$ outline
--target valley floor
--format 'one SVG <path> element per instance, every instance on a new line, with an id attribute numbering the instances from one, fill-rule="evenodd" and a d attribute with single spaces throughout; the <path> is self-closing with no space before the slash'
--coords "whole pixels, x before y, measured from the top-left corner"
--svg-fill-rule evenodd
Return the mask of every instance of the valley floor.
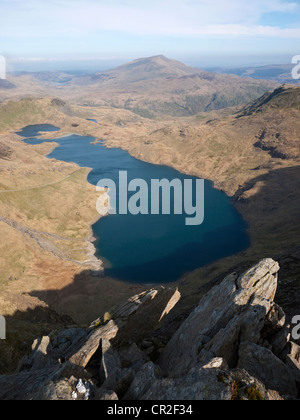
<path id="1" fill-rule="evenodd" d="M 290 317 L 297 312 L 300 288 L 299 217 L 300 203 L 299 108 L 295 107 L 276 109 L 270 108 L 248 115 L 236 115 L 234 109 L 177 119 L 151 120 L 140 117 L 129 111 L 102 107 L 82 107 L 61 105 L 47 98 L 38 100 L 28 99 L 16 103 L 18 118 L 6 121 L 4 112 L 0 113 L 0 152 L 4 150 L 1 160 L 0 209 L 1 244 L 0 257 L 0 313 L 8 319 L 8 341 L 0 346 L 2 364 L 0 370 L 13 369 L 17 362 L 18 354 L 11 358 L 11 348 L 18 348 L 21 355 L 36 335 L 46 334 L 53 329 L 74 323 L 87 324 L 116 305 L 144 290 L 145 286 L 125 284 L 109 278 L 93 277 L 93 271 L 101 271 L 100 261 L 94 260 L 90 225 L 98 218 L 95 206 L 97 195 L 94 187 L 87 183 L 88 169 L 80 169 L 75 165 L 44 158 L 56 144 L 24 145 L 14 131 L 30 124 L 53 123 L 61 129 L 59 133 L 47 133 L 47 139 L 74 133 L 91 136 L 106 142 L 107 147 L 120 147 L 136 157 L 149 162 L 169 165 L 182 172 L 210 179 L 231 197 L 235 206 L 249 224 L 251 247 L 246 251 L 187 274 L 177 283 L 182 297 L 171 318 L 167 318 L 169 334 L 206 292 L 229 272 L 244 268 L 268 256 L 280 261 L 282 266 L 279 290 L 279 302 Z M 94 117 L 98 124 L 85 119 Z"/>

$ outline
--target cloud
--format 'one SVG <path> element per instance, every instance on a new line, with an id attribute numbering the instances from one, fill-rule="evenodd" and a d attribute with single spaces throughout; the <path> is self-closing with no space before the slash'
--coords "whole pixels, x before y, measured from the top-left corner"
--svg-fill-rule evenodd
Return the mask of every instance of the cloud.
<path id="1" fill-rule="evenodd" d="M 2 40 L 8 37 L 40 37 L 79 36 L 86 37 L 104 31 L 124 32 L 136 35 L 197 36 L 249 36 L 294 38 L 299 37 L 299 29 L 289 28 L 283 26 L 264 26 L 262 22 L 264 15 L 272 13 L 286 14 L 291 13 L 299 13 L 299 2 L 284 0 L 156 0 L 147 1 L 141 0 L 55 0 L 46 2 L 42 0 L 0 0 L 0 32 Z"/>
<path id="2" fill-rule="evenodd" d="M 300 28 L 282 29 L 278 27 L 256 25 L 252 26 L 234 25 L 227 24 L 229 25 L 218 25 L 204 26 L 200 28 L 196 28 L 194 32 L 191 28 L 188 34 L 192 35 L 203 36 L 207 35 L 214 36 L 228 36 L 233 37 L 237 36 L 258 37 L 265 37 L 288 38 L 300 38 Z"/>

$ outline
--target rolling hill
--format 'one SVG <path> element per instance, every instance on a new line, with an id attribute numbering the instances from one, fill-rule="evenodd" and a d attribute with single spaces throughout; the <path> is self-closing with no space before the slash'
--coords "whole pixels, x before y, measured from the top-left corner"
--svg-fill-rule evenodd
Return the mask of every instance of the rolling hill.
<path id="1" fill-rule="evenodd" d="M 80 76 L 49 72 L 20 75 L 16 77 L 11 76 L 9 81 L 17 86 L 14 90 L 14 98 L 21 98 L 27 95 L 44 96 L 53 95 L 77 104 L 87 106 L 106 106 L 129 110 L 143 117 L 148 118 L 186 116 L 194 115 L 200 112 L 206 112 L 244 104 L 259 97 L 266 92 L 278 86 L 275 82 L 257 80 L 230 75 L 225 75 L 207 72 L 161 56 L 155 56 L 136 60 L 111 70 L 84 76 Z M 9 99 L 9 93 L 0 86 L 0 100 Z"/>
<path id="2" fill-rule="evenodd" d="M 75 96 L 81 104 L 92 105 L 102 105 L 128 109 L 142 116 L 151 118 L 163 115 L 178 116 L 186 116 L 208 111 L 239 105 L 257 98 L 267 91 L 275 87 L 274 82 L 245 79 L 230 75 L 222 75 L 211 73 L 187 66 L 183 63 L 160 56 L 139 59 L 107 72 L 103 72 L 90 76 L 73 79 L 70 85 L 62 91 L 70 93 L 71 86 L 76 86 L 76 92 Z"/>
<path id="3" fill-rule="evenodd" d="M 240 77 L 250 77 L 254 79 L 260 79 L 271 80 L 282 84 L 285 83 L 299 85 L 299 80 L 294 80 L 292 77 L 292 70 L 295 64 L 288 64 L 284 65 L 270 65 L 254 67 L 235 68 L 229 69 L 216 69 L 218 73 L 227 74 L 234 74 Z"/>
<path id="4" fill-rule="evenodd" d="M 101 81 L 102 72 L 95 77 L 73 78 L 69 85 L 54 87 L 52 81 L 41 81 L 28 74 L 13 80 L 17 88 L 10 90 L 10 95 L 24 95 L 25 90 L 36 96 L 45 91 L 56 97 L 40 99 L 28 98 L 16 101 L 8 101 L 0 105 L 0 149 L 2 196 L 0 206 L 3 237 L 1 252 L 2 259 L 0 312 L 6 316 L 11 316 L 11 326 L 21 332 L 11 346 L 19 348 L 25 340 L 28 344 L 33 332 L 32 324 L 37 328 L 35 310 L 42 304 L 46 312 L 50 308 L 59 314 L 71 316 L 77 323 L 85 323 L 94 318 L 94 311 L 106 311 L 118 300 L 132 296 L 133 285 L 120 283 L 110 278 L 94 279 L 86 268 L 89 227 L 95 217 L 95 190 L 86 182 L 87 170 L 80 170 L 75 165 L 44 158 L 55 144 L 32 146 L 23 144 L 15 132 L 25 125 L 41 123 L 56 124 L 61 130 L 52 137 L 66 135 L 71 132 L 105 140 L 107 147 L 121 147 L 137 158 L 150 162 L 169 165 L 185 173 L 212 180 L 216 187 L 225 191 L 248 223 L 251 236 L 251 247 L 241 254 L 230 257 L 188 274 L 179 282 L 182 298 L 178 312 L 189 310 L 211 286 L 211 282 L 226 272 L 231 272 L 263 257 L 274 257 L 282 265 L 280 290 L 281 302 L 289 316 L 298 313 L 300 284 L 299 273 L 299 179 L 300 88 L 285 86 L 266 93 L 238 109 L 214 110 L 176 118 L 166 116 L 161 119 L 142 118 L 128 109 L 122 109 L 121 98 L 134 94 L 147 112 L 152 112 L 153 101 L 160 101 L 160 107 L 168 96 L 168 91 L 182 81 L 182 90 L 199 81 L 198 92 L 221 94 L 220 85 L 227 93 L 242 88 L 246 91 L 251 83 L 261 87 L 261 82 L 231 76 L 213 75 L 172 62 L 172 76 L 166 58 L 136 60 L 131 71 L 126 65 L 105 74 L 111 74 L 112 80 Z M 120 99 L 120 108 L 94 105 L 92 97 L 103 98 L 103 103 Z M 16 360 L 10 360 L 11 354 L 15 354 L 8 345 L 1 354 L 1 359 L 14 366 Z M 91 102 L 91 106 L 74 106 L 81 101 Z M 69 238 L 69 232 L 76 230 L 76 237 Z M 66 97 L 73 98 L 73 103 L 67 103 Z M 121 85 L 128 90 L 120 93 Z M 186 98 L 182 91 L 177 97 Z M 98 124 L 86 120 L 96 119 Z M 52 329 L 52 322 L 46 327 Z"/>

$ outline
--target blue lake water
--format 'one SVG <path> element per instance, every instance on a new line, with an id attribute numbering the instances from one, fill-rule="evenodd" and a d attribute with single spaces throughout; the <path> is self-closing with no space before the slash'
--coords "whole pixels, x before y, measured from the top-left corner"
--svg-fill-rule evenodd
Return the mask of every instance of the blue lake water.
<path id="1" fill-rule="evenodd" d="M 39 125 L 30 125 L 25 127 L 19 132 L 16 133 L 21 136 L 30 138 L 31 137 L 35 137 L 39 136 L 41 132 L 55 132 L 60 131 L 60 128 L 54 126 L 49 124 L 43 124 Z M 41 142 L 40 140 L 39 143 Z"/>
<path id="2" fill-rule="evenodd" d="M 176 281 L 185 273 L 227 256 L 232 255 L 248 248 L 250 243 L 247 231 L 247 225 L 224 193 L 213 188 L 213 184 L 209 181 L 205 181 L 205 219 L 203 224 L 199 226 L 185 226 L 186 215 L 110 215 L 99 220 L 93 227 L 94 235 L 97 239 L 95 243 L 98 257 L 104 261 L 106 275 L 126 281 L 138 283 L 166 283 Z M 160 165 L 155 165 L 138 160 L 132 157 L 126 152 L 120 149 L 108 149 L 102 144 L 91 145 L 95 138 L 74 135 L 71 135 L 54 140 L 61 145 L 53 151 L 48 157 L 69 162 L 74 162 L 83 167 L 93 168 L 87 180 L 92 184 L 97 185 L 98 181 L 105 178 L 113 179 L 118 185 L 119 171 L 128 171 L 128 181 L 138 178 L 145 179 L 150 186 L 151 179 L 192 179 L 196 181 L 195 177 L 184 175 L 169 167 Z M 29 144 L 38 144 L 46 140 L 41 140 L 36 137 L 40 131 L 47 131 L 44 125 L 26 127 L 18 134 L 27 137 L 25 141 Z"/>

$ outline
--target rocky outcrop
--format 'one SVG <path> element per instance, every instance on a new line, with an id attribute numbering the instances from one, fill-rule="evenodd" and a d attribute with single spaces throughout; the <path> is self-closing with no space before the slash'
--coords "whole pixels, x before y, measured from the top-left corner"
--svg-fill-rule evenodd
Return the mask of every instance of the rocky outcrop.
<path id="1" fill-rule="evenodd" d="M 32 347 L 33 353 L 22 360 L 15 375 L 7 376 L 0 376 L 0 399 L 79 399 L 78 390 L 78 383 L 85 379 L 84 387 L 88 390 L 89 399 L 115 399 L 115 388 L 119 395 L 125 394 L 133 380 L 135 375 L 149 358 L 138 346 L 149 333 L 155 329 L 181 298 L 177 288 L 168 288 L 160 287 L 133 297 L 123 305 L 95 321 L 88 329 L 74 328 L 57 333 L 53 332 L 50 336 L 35 341 Z"/>
<path id="2" fill-rule="evenodd" d="M 160 360 L 165 375 L 176 378 L 181 376 L 194 367 L 207 363 L 215 357 L 220 357 L 226 360 L 230 368 L 237 368 L 246 370 L 249 374 L 262 382 L 269 389 L 277 391 L 285 396 L 296 397 L 297 393 L 296 385 L 289 368 L 279 357 L 288 349 L 289 330 L 285 325 L 285 315 L 280 307 L 273 302 L 277 290 L 279 266 L 276 262 L 267 258 L 240 276 L 236 273 L 231 274 L 221 284 L 210 291 L 202 300 L 198 306 L 173 337 L 165 348 Z"/>
<path id="3" fill-rule="evenodd" d="M 273 307 L 273 302 L 277 287 L 277 274 L 279 270 L 278 264 L 271 260 L 265 260 L 241 276 L 236 273 L 229 275 L 223 282 L 208 293 L 202 300 L 199 305 L 176 333 L 168 344 L 161 358 L 161 364 L 165 373 L 169 375 L 180 375 L 200 363 L 206 363 L 214 357 L 224 357 L 228 362 L 230 367 L 236 367 L 238 360 L 239 343 L 243 341 L 259 342 L 261 338 L 261 332 L 264 327 L 266 318 Z"/>
<path id="4" fill-rule="evenodd" d="M 214 358 L 207 365 L 194 367 L 186 374 L 178 378 L 170 378 L 158 379 L 155 375 L 154 367 L 150 364 L 140 371 L 131 386 L 125 398 L 126 399 L 155 400 L 207 400 L 280 400 L 281 398 L 277 392 L 267 390 L 261 382 L 251 376 L 245 371 L 240 370 L 230 371 L 225 360 L 221 358 Z"/>
<path id="5" fill-rule="evenodd" d="M 176 332 L 167 345 L 157 342 L 152 333 L 181 298 L 176 288 L 158 288 L 134 297 L 125 304 L 100 318 L 87 329 L 70 329 L 36 341 L 31 355 L 24 359 L 15 375 L 0 377 L 0 399 L 95 400 L 276 400 L 297 398 L 300 381 L 300 348 L 290 341 L 290 333 L 283 310 L 274 302 L 278 281 L 279 264 L 267 258 L 243 274 L 234 273 L 225 278 L 223 282 L 208 293 Z"/>

